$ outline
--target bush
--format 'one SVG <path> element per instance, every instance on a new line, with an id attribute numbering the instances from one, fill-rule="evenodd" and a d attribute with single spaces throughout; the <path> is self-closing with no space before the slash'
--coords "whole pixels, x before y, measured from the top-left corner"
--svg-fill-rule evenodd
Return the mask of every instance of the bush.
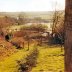
<path id="1" fill-rule="evenodd" d="M 20 72 L 24 72 L 28 71 L 28 70 L 36 65 L 36 61 L 38 54 L 38 49 L 36 48 L 34 48 L 32 52 L 30 52 L 28 56 L 26 58 L 26 62 L 23 60 L 18 62 L 19 66 L 19 70 Z"/>

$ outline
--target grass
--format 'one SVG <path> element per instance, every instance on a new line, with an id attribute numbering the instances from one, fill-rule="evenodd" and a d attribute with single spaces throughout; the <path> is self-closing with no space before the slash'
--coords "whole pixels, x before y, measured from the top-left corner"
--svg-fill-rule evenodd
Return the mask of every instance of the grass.
<path id="1" fill-rule="evenodd" d="M 61 52 L 61 48 L 59 46 L 55 47 L 57 46 L 54 47 L 51 47 L 51 48 L 47 46 L 45 47 L 38 47 L 39 51 L 39 55 L 37 61 L 36 67 L 33 68 L 31 72 L 64 72 L 64 52 L 65 51 Z"/>
<path id="2" fill-rule="evenodd" d="M 23 59 L 26 58 L 26 57 L 33 48 L 32 46 L 31 46 L 29 51 L 23 50 L 25 49 L 20 50 L 16 53 L 15 53 L 9 57 L 8 57 L 3 61 L 0 62 L 0 72 L 20 72 L 18 71 L 19 65 L 18 67 L 17 61 L 22 59 L 23 57 Z"/>
<path id="3" fill-rule="evenodd" d="M 64 51 L 61 52 L 61 50 L 60 46 L 41 46 L 43 47 L 37 46 L 38 51 L 38 55 L 36 59 L 36 64 L 33 68 L 32 66 L 32 70 L 29 72 L 64 72 Z M 34 46 L 32 46 L 34 45 L 30 46 L 30 50 L 29 51 L 23 50 L 25 49 L 20 50 L 16 53 L 12 55 L 9 57 L 8 57 L 4 60 L 0 62 L 0 72 L 19 72 L 18 68 L 19 70 L 19 66 L 17 62 L 18 61 L 22 61 L 20 60 L 26 61 L 27 56 L 30 55 L 30 54 L 33 50 Z"/>

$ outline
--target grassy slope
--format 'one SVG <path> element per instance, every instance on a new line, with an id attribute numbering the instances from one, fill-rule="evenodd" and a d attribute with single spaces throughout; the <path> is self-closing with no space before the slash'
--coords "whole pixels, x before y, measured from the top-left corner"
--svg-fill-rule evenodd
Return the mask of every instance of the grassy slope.
<path id="1" fill-rule="evenodd" d="M 64 72 L 64 55 L 63 57 L 64 52 L 61 52 L 61 48 L 59 47 L 51 47 L 53 48 L 47 47 L 41 47 L 37 48 L 39 49 L 39 55 L 37 60 L 37 64 L 36 67 L 33 68 L 31 72 Z"/>
<path id="2" fill-rule="evenodd" d="M 39 51 L 39 55 L 38 55 L 36 67 L 33 67 L 31 72 L 44 72 L 42 71 L 49 72 L 47 71 L 52 72 L 61 72 L 59 71 L 64 72 L 64 55 L 63 57 L 64 52 L 61 52 L 61 48 L 58 46 L 59 47 L 55 47 L 49 48 L 52 46 L 45 46 L 47 47 L 43 46 L 45 47 L 38 47 Z M 0 62 L 0 72 L 18 72 L 18 69 L 19 67 L 17 63 L 17 60 L 22 60 L 23 59 L 24 61 L 24 57 L 25 59 L 27 55 L 32 51 L 33 47 L 34 46 L 31 46 L 29 51 L 23 50 L 25 49 L 20 50 L 16 53 L 5 59 L 4 61 Z"/>
<path id="3" fill-rule="evenodd" d="M 33 48 L 32 46 L 29 51 L 26 51 L 26 49 L 24 50 L 25 49 L 20 50 L 16 53 L 15 53 L 9 57 L 5 59 L 5 60 L 0 62 L 0 72 L 18 72 L 18 67 L 17 60 L 20 60 L 26 58 L 26 57 Z"/>

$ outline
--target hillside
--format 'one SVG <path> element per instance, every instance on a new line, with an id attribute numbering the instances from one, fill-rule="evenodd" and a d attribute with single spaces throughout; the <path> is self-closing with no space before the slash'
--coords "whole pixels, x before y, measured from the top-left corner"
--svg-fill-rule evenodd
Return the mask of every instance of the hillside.
<path id="1" fill-rule="evenodd" d="M 27 51 L 23 49 L 12 55 L 7 58 L 3 61 L 0 62 L 0 69 L 1 67 L 0 72 L 64 72 L 64 50 L 62 53 L 61 50 L 60 46 L 42 46 L 44 47 L 37 46 L 38 52 L 38 54 L 34 53 L 34 51 L 36 47 L 34 46 L 30 46 L 30 50 L 28 51 Z M 37 52 L 36 50 L 35 52 Z"/>

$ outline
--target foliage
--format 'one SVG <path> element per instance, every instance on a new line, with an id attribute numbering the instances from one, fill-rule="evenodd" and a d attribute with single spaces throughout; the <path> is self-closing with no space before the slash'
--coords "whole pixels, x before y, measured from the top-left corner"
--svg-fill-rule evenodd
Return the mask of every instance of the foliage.
<path id="1" fill-rule="evenodd" d="M 33 24 L 29 26 L 24 26 L 24 27 L 20 29 L 22 30 L 29 30 L 33 31 L 31 30 L 37 31 L 41 31 L 42 32 L 46 30 L 47 28 L 47 26 L 45 25 L 40 24 L 36 24 L 36 25 Z"/>
<path id="2" fill-rule="evenodd" d="M 62 31 L 64 28 L 64 11 L 62 12 L 55 11 L 53 17 L 53 28 L 52 26 L 53 32 L 58 32 L 56 33 L 61 32 L 62 32 Z"/>
<path id="3" fill-rule="evenodd" d="M 64 11 L 60 12 L 56 11 L 54 13 L 53 20 L 52 33 L 53 37 L 55 37 L 55 35 L 58 35 L 58 39 L 62 42 L 60 43 L 64 43 Z"/>
<path id="4" fill-rule="evenodd" d="M 24 71 L 22 72 L 26 71 L 24 72 L 29 71 L 30 71 L 30 69 L 36 65 L 36 61 L 38 54 L 38 49 L 36 48 L 34 48 L 29 54 L 28 56 L 27 54 L 26 61 L 25 63 L 23 59 L 19 64 L 20 68 L 19 66 L 19 69 L 21 72 Z"/>

